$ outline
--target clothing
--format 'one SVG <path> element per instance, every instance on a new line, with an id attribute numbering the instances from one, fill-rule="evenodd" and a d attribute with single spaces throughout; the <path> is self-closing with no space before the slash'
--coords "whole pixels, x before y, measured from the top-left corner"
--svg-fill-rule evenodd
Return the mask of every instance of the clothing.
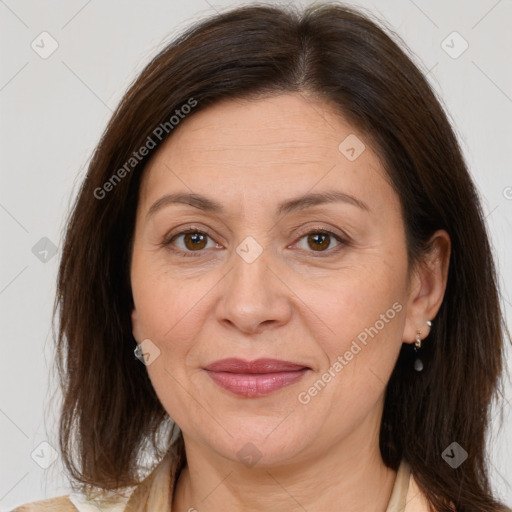
<path id="1" fill-rule="evenodd" d="M 101 507 L 89 502 L 79 495 L 72 494 L 29 503 L 15 508 L 10 512 L 43 512 L 47 511 L 58 512 L 105 512 L 172 512 L 170 505 L 174 486 L 179 475 L 180 462 L 170 451 L 147 478 L 136 487 L 132 489 L 128 496 L 112 506 L 101 505 Z M 399 467 L 389 503 L 386 512 L 428 512 L 428 507 L 424 496 L 417 485 L 406 461 L 402 461 Z"/>

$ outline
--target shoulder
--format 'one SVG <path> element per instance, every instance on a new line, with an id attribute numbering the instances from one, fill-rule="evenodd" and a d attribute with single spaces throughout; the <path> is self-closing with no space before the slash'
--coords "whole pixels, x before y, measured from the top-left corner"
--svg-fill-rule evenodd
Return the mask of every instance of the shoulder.
<path id="1" fill-rule="evenodd" d="M 59 512 L 77 512 L 78 510 L 70 500 L 69 495 L 68 495 L 27 503 L 14 508 L 11 512 L 44 512 L 48 511 Z"/>

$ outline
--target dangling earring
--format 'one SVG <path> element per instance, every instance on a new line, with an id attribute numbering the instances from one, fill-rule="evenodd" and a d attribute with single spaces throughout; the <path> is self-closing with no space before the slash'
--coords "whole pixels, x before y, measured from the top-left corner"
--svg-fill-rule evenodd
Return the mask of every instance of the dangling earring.
<path id="1" fill-rule="evenodd" d="M 135 357 L 142 361 L 143 361 L 143 357 L 142 346 L 143 345 L 136 342 L 136 346 L 134 350 L 134 353 Z"/>
<path id="2" fill-rule="evenodd" d="M 421 335 L 421 331 L 418 331 L 416 337 L 414 344 L 414 351 L 417 353 L 419 349 L 420 349 L 422 344 Z M 414 362 L 414 368 L 417 372 L 421 372 L 423 370 L 424 366 L 422 360 L 417 356 Z M 432 324 L 431 320 L 427 320 L 426 323 L 430 328 Z"/>
<path id="3" fill-rule="evenodd" d="M 422 371 L 424 366 L 422 360 L 418 357 L 417 356 L 414 362 L 414 369 L 418 372 Z M 416 337 L 414 344 L 414 351 L 417 352 L 421 347 L 421 340 L 420 336 L 422 331 L 418 331 Z"/>

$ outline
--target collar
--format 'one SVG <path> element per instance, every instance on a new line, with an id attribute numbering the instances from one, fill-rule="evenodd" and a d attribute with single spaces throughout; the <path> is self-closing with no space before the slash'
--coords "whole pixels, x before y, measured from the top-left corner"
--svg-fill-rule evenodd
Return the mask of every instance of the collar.
<path id="1" fill-rule="evenodd" d="M 101 509 L 110 512 L 149 512 L 153 511 L 172 512 L 172 497 L 178 476 L 185 462 L 177 450 L 173 447 L 164 457 L 150 474 L 124 498 L 120 499 L 117 503 Z M 403 459 L 399 466 L 388 506 L 385 512 L 424 512 L 429 509 L 427 502 L 422 492 L 418 486 L 411 472 L 410 465 Z M 89 501 L 87 502 L 76 495 L 70 495 L 70 499 L 77 509 L 81 512 L 97 511 L 97 507 Z"/>

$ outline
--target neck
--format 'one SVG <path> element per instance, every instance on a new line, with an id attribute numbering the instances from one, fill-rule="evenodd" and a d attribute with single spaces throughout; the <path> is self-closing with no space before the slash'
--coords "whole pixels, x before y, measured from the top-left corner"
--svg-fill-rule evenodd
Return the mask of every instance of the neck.
<path id="1" fill-rule="evenodd" d="M 242 464 L 211 453 L 205 455 L 204 448 L 185 438 L 187 464 L 183 469 L 178 480 L 173 498 L 172 512 L 207 511 L 212 512 L 239 511 L 252 512 L 322 510 L 349 510 L 353 512 L 386 512 L 396 476 L 396 472 L 386 467 L 381 458 L 378 443 L 378 430 L 368 437 L 369 432 L 359 428 L 350 439 L 344 439 L 324 452 L 302 461 L 295 461 L 280 465 L 247 468 Z"/>

